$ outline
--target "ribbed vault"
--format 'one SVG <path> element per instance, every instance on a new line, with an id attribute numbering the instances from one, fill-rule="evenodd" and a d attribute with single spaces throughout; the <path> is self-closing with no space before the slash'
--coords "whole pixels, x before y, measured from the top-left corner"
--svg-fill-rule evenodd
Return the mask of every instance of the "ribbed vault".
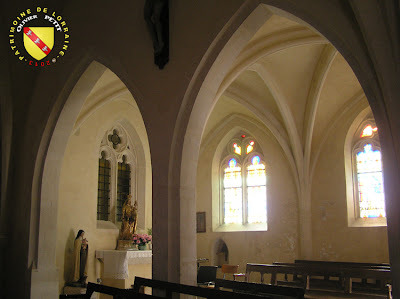
<path id="1" fill-rule="evenodd" d="M 203 135 L 203 146 L 208 143 L 216 131 L 220 130 L 230 117 L 247 117 L 260 124 L 275 138 L 287 159 L 298 192 L 299 220 L 299 235 L 302 240 L 310 240 L 312 235 L 311 214 L 311 190 L 313 174 L 319 155 L 329 133 L 336 124 L 345 118 L 348 111 L 355 107 L 362 109 L 368 106 L 365 96 L 356 77 L 343 57 L 322 35 L 303 23 L 282 16 L 272 15 L 242 50 L 220 84 L 216 97 L 216 106 L 211 114 Z M 302 256 L 311 256 L 311 244 L 301 244 Z M 232 101 L 229 110 L 221 113 L 220 105 L 226 107 L 227 101 Z"/>

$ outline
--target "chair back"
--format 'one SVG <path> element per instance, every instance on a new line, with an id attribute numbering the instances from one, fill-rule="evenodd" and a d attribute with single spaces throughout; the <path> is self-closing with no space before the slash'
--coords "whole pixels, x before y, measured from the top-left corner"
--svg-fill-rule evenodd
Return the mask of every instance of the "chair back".
<path id="1" fill-rule="evenodd" d="M 199 284 L 204 283 L 215 282 L 216 279 L 217 269 L 219 267 L 215 266 L 200 266 L 197 275 L 197 283 Z"/>
<path id="2" fill-rule="evenodd" d="M 225 275 L 228 274 L 234 274 L 238 272 L 238 269 L 239 265 L 233 265 L 223 264 L 221 268 L 221 270 L 223 274 L 223 278 L 225 279 Z"/>

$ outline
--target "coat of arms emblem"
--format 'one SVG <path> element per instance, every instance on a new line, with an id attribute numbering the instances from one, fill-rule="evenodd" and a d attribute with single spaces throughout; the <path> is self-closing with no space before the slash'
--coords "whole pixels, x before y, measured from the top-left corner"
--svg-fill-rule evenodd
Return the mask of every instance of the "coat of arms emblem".
<path id="1" fill-rule="evenodd" d="M 23 32 L 24 32 L 23 36 L 23 40 L 24 46 L 27 52 L 35 59 L 39 61 L 47 56 L 51 51 L 54 45 L 54 27 L 24 27 Z"/>

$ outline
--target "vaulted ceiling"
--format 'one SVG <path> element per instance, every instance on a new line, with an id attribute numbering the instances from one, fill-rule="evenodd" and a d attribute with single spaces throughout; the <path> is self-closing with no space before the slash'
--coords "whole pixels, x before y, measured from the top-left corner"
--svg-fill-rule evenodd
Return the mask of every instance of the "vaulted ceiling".
<path id="1" fill-rule="evenodd" d="M 203 145 L 212 137 L 212 133 L 222 125 L 225 119 L 234 115 L 252 118 L 264 124 L 266 129 L 275 137 L 293 166 L 293 171 L 301 182 L 302 176 L 309 177 L 327 133 L 339 118 L 351 107 L 358 106 L 362 109 L 368 108 L 368 103 L 357 79 L 350 67 L 340 53 L 330 44 L 328 40 L 309 26 L 293 18 L 273 15 L 258 31 L 238 56 L 230 71 L 226 74 L 217 94 L 218 100 L 208 120 L 203 136 Z"/>

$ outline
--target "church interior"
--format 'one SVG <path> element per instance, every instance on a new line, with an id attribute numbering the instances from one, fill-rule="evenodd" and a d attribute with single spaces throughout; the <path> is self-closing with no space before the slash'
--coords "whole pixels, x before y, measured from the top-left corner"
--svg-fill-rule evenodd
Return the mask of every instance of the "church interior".
<path id="1" fill-rule="evenodd" d="M 149 1 L 88 1 L 83 3 L 75 0 L 63 3 L 1 3 L 2 33 L 0 84 L 1 167 L 0 238 L 1 298 L 58 298 L 74 278 L 74 243 L 83 229 L 88 245 L 85 279 L 89 282 L 129 289 L 136 276 L 194 285 L 199 266 L 239 265 L 236 273 L 244 273 L 248 264 L 292 263 L 296 260 L 382 264 L 390 269 L 393 298 L 400 295 L 400 200 L 400 121 L 396 114 L 400 109 L 400 9 L 397 1 L 307 0 L 302 1 L 246 0 L 167 1 L 169 37 L 159 46 L 169 50 L 168 62 L 161 66 L 155 64 L 158 48 L 143 16 L 143 9 Z M 14 19 L 22 10 L 48 7 L 64 17 L 68 25 L 70 43 L 64 56 L 51 66 L 33 67 L 19 60 L 10 49 L 8 31 Z M 135 204 L 134 232 L 153 236 L 145 250 L 119 250 L 126 202 Z M 260 282 L 259 276 L 249 276 L 249 282 Z"/>

